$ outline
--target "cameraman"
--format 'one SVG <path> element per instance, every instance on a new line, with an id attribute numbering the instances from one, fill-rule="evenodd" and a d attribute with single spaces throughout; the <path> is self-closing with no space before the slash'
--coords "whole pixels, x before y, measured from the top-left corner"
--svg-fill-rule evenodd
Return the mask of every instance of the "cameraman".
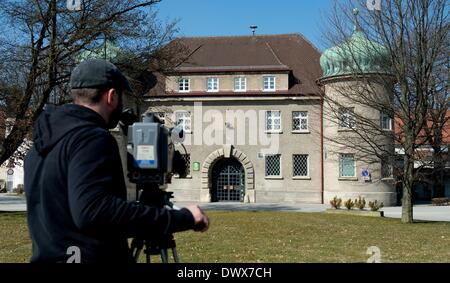
<path id="1" fill-rule="evenodd" d="M 133 262 L 127 239 L 131 237 L 152 237 L 202 227 L 194 230 L 205 232 L 208 228 L 209 222 L 207 217 L 198 206 L 189 206 L 178 211 L 151 207 L 126 201 L 126 187 L 117 143 L 108 130 L 117 126 L 122 110 L 122 97 L 125 91 L 131 91 L 128 81 L 114 65 L 106 61 L 96 59 L 83 62 L 74 69 L 70 77 L 71 93 L 74 104 L 68 104 L 58 107 L 47 107 L 35 123 L 33 137 L 34 143 L 25 160 L 25 186 L 28 214 L 28 223 L 32 244 L 32 253 L 31 262 L 66 262 L 70 255 L 70 250 L 74 247 L 79 249 L 81 262 Z"/>

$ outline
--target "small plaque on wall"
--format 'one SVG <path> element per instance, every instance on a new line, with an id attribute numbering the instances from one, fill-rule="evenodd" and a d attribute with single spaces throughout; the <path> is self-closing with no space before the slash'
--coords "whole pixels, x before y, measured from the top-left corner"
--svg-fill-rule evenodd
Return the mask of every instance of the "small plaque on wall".
<path id="1" fill-rule="evenodd" d="M 193 171 L 199 171 L 200 169 L 200 162 L 194 162 L 193 165 Z"/>

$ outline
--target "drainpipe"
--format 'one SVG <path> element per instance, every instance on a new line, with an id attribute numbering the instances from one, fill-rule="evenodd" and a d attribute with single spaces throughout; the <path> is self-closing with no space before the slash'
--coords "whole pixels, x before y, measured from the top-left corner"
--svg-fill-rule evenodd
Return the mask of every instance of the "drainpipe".
<path id="1" fill-rule="evenodd" d="M 321 115 L 320 120 L 320 137 L 321 157 L 321 203 L 324 204 L 324 153 L 323 134 L 323 108 L 324 98 L 323 96 L 325 95 L 323 89 L 322 96 L 320 102 L 320 111 Z"/>

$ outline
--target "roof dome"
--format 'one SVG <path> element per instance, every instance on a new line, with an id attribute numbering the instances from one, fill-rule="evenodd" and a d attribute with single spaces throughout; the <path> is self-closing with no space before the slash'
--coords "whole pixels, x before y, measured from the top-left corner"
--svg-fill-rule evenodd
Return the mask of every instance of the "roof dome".
<path id="1" fill-rule="evenodd" d="M 106 40 L 103 45 L 99 47 L 92 50 L 85 50 L 79 53 L 76 57 L 76 61 L 79 63 L 85 60 L 90 59 L 104 59 L 114 63 L 118 58 L 121 54 L 121 50 L 113 44 L 110 40 Z"/>
<path id="2" fill-rule="evenodd" d="M 387 62 L 388 62 L 389 54 L 386 48 L 382 45 L 372 41 L 368 40 L 364 33 L 358 28 L 358 25 L 356 21 L 353 33 L 350 38 L 341 44 L 328 49 L 320 56 L 320 64 L 323 71 L 323 77 L 354 74 L 360 73 L 388 73 Z M 355 9 L 353 14 L 356 16 L 358 11 Z"/>

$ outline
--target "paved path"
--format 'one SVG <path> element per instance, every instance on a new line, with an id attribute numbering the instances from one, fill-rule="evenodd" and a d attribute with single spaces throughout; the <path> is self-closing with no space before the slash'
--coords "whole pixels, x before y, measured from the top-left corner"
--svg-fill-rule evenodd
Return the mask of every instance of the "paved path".
<path id="1" fill-rule="evenodd" d="M 0 196 L 0 211 L 26 211 L 26 206 L 25 197 L 23 196 L 18 196 L 13 194 L 9 194 L 1 193 Z"/>
<path id="2" fill-rule="evenodd" d="M 262 203 L 254 203 L 250 204 L 238 203 L 200 203 L 199 205 L 205 210 L 220 210 L 261 211 L 282 211 L 305 212 L 323 212 L 330 206 L 319 204 L 284 204 Z M 450 206 L 433 206 L 425 204 L 414 205 L 413 213 L 414 219 L 432 221 L 450 221 Z M 385 217 L 394 218 L 401 218 L 401 207 L 397 206 L 398 207 L 386 207 L 381 209 L 384 213 Z M 193 203 L 190 203 L 179 202 L 174 205 L 182 207 Z"/>
<path id="3" fill-rule="evenodd" d="M 413 218 L 418 220 L 439 221 L 450 221 L 450 206 L 435 206 L 427 205 L 421 204 L 423 205 L 414 205 L 413 210 Z M 401 218 L 401 211 L 402 211 L 401 207 L 386 207 L 381 209 L 384 213 L 385 217 L 397 218 Z"/>
<path id="4" fill-rule="evenodd" d="M 221 202 L 219 203 L 200 203 L 200 206 L 205 210 L 255 211 L 280 211 L 303 212 L 323 212 L 330 206 L 319 204 L 298 204 L 260 203 L 245 203 Z M 439 221 L 450 221 L 450 206 L 434 206 L 423 204 L 414 206 L 414 219 L 420 220 Z M 25 197 L 5 194 L 0 194 L 0 211 L 26 211 Z M 397 218 L 401 218 L 401 207 L 386 207 L 382 209 L 385 213 L 385 217 Z M 185 202 L 176 202 L 175 205 L 179 207 L 183 207 L 193 203 Z"/>

